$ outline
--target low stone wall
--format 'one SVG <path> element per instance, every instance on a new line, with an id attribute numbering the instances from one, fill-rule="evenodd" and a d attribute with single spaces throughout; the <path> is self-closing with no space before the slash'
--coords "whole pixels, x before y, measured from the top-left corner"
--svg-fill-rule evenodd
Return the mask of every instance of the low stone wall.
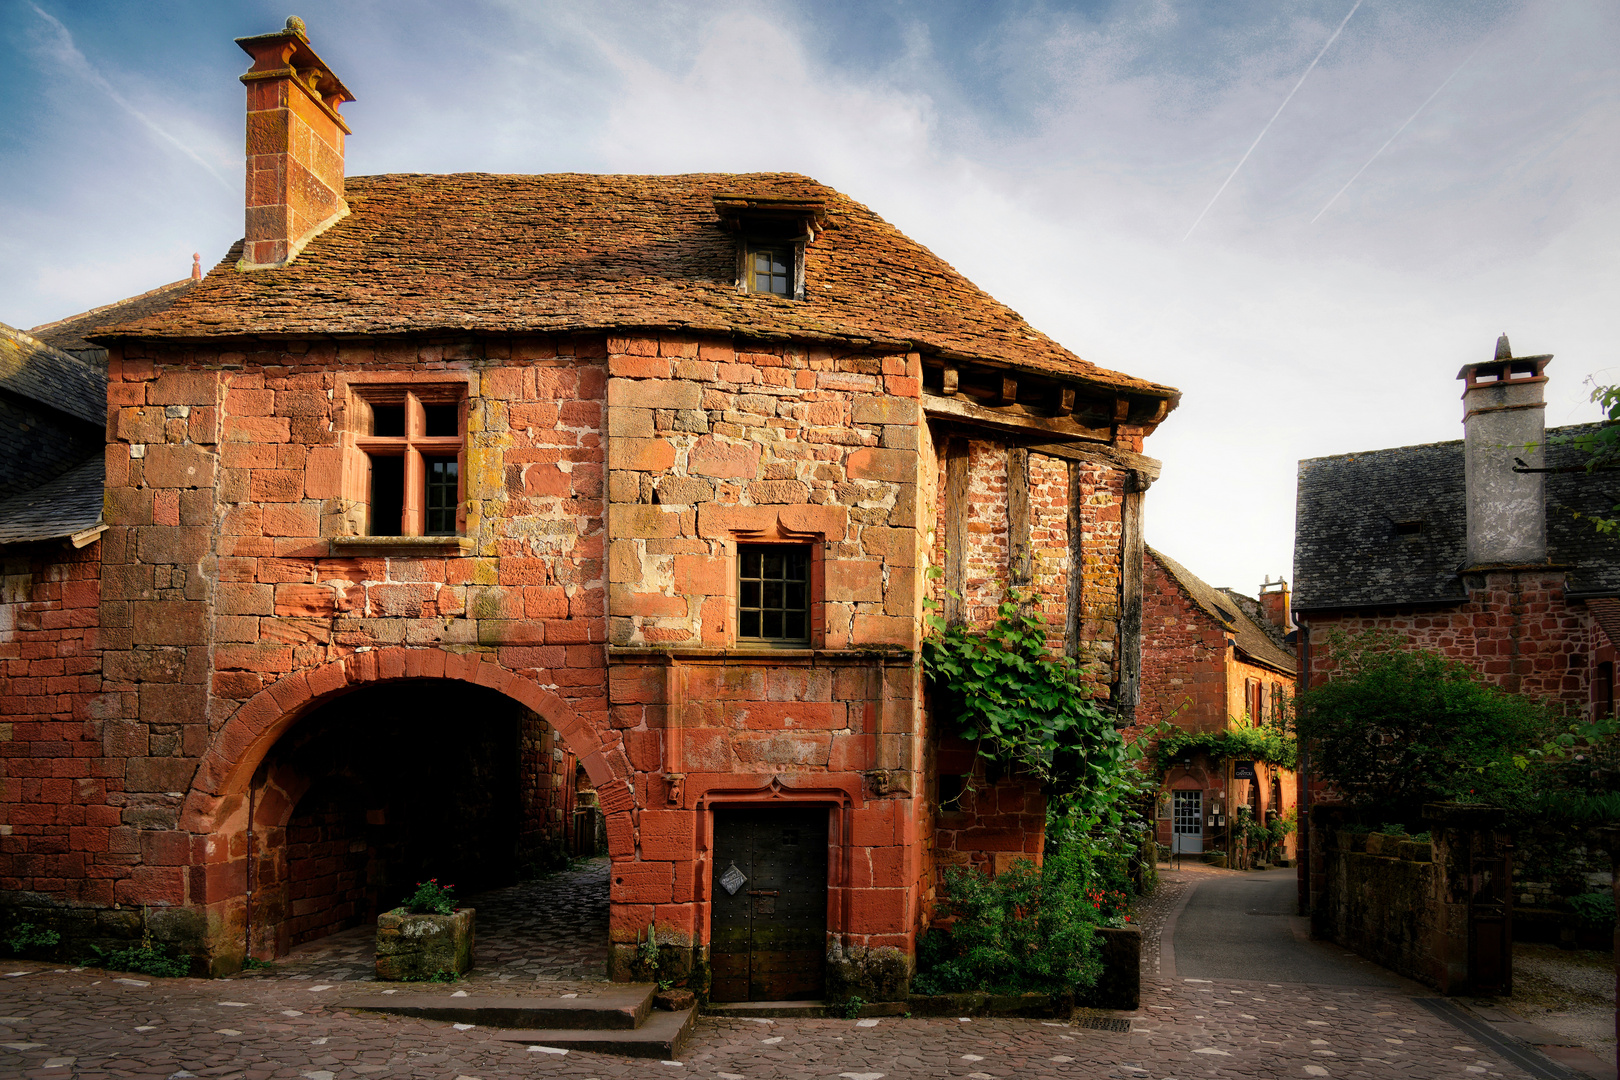
<path id="1" fill-rule="evenodd" d="M 1429 843 L 1387 841 L 1383 836 L 1318 831 L 1312 842 L 1326 841 L 1323 890 L 1312 914 L 1314 935 L 1335 942 L 1406 977 L 1434 986 L 1441 985 L 1440 960 L 1434 952 L 1441 930 L 1440 876 Z"/>

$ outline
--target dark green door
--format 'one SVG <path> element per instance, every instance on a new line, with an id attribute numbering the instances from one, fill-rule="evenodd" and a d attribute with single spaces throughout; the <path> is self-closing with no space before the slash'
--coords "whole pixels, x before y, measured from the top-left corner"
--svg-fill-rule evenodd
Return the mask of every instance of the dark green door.
<path id="1" fill-rule="evenodd" d="M 824 992 L 827 914 L 828 809 L 820 808 L 716 810 L 711 930 L 712 999 L 718 1001 L 774 1001 L 820 999 Z"/>

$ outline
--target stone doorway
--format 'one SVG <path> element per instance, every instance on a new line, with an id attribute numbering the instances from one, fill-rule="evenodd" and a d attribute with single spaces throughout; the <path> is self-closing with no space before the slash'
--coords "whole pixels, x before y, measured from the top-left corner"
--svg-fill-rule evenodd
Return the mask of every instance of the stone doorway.
<path id="1" fill-rule="evenodd" d="M 715 811 L 713 902 L 711 920 L 712 1001 L 779 1001 L 820 999 L 824 994 L 828 916 L 828 860 L 829 810 L 825 807 L 763 808 L 743 807 Z"/>
<path id="2" fill-rule="evenodd" d="M 484 687 L 449 680 L 401 680 L 342 695 L 309 712 L 276 743 L 255 778 L 251 796 L 257 812 L 249 871 L 252 903 L 250 938 L 255 956 L 279 955 L 320 938 L 374 922 L 377 914 L 400 903 L 419 881 L 431 878 L 456 886 L 459 899 L 503 887 L 564 862 L 574 795 L 574 761 L 541 717 L 512 699 Z"/>

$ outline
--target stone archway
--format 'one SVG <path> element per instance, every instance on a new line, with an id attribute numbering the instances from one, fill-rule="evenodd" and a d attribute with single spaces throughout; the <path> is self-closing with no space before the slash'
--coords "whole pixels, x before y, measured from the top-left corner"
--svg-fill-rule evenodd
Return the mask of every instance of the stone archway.
<path id="1" fill-rule="evenodd" d="M 526 677 L 475 655 L 448 653 L 436 648 L 391 648 L 359 654 L 281 679 L 242 705 L 222 726 L 199 764 L 181 814 L 181 828 L 195 837 L 188 901 L 206 916 L 213 972 L 220 975 L 241 967 L 248 924 L 249 858 L 262 857 L 262 839 L 269 831 L 286 827 L 303 792 L 291 777 L 265 775 L 254 779 L 281 738 L 312 711 L 355 691 L 408 680 L 456 681 L 482 687 L 522 705 L 543 720 L 588 774 L 608 815 L 628 813 L 634 802 L 627 779 L 628 765 L 619 754 L 610 760 L 594 727 L 562 698 Z M 251 849 L 247 838 L 251 790 L 256 837 Z M 254 933 L 255 952 L 273 952 L 276 946 Z"/>

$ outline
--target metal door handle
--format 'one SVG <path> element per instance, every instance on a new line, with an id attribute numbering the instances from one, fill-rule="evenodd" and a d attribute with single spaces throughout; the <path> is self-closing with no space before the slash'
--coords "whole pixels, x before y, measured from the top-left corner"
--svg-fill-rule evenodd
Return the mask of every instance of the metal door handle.
<path id="1" fill-rule="evenodd" d="M 774 897 L 779 895 L 779 890 L 749 890 L 748 896 L 770 896 Z"/>

